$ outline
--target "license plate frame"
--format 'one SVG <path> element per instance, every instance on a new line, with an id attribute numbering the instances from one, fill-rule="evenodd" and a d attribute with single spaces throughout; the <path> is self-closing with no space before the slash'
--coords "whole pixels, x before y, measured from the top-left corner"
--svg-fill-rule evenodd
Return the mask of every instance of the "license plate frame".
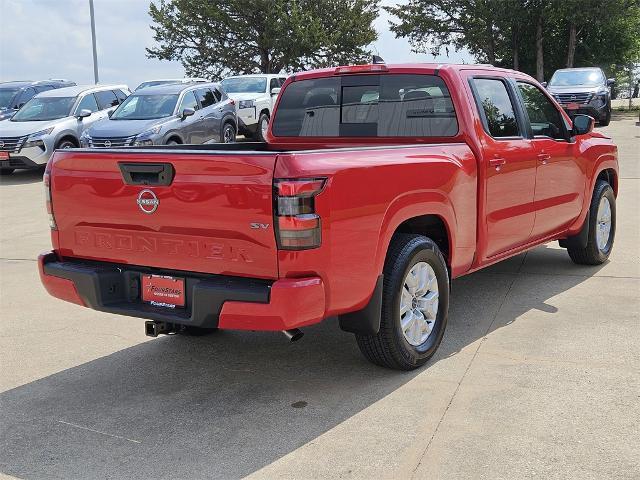
<path id="1" fill-rule="evenodd" d="M 10 157 L 9 152 L 5 151 L 0 151 L 0 161 L 5 160 L 9 160 Z"/>
<path id="2" fill-rule="evenodd" d="M 566 107 L 569 110 L 578 110 L 579 108 L 579 104 L 574 102 L 570 102 L 572 103 L 568 103 Z"/>
<path id="3" fill-rule="evenodd" d="M 185 283 L 185 278 L 163 275 L 142 274 L 140 279 L 141 283 L 141 295 L 142 301 L 151 305 L 161 307 L 174 309 L 179 308 L 185 308 L 186 302 Z"/>

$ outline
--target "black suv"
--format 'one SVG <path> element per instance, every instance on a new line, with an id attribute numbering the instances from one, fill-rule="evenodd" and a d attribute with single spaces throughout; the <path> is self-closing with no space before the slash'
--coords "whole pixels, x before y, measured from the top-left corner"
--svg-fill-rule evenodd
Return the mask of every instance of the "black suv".
<path id="1" fill-rule="evenodd" d="M 35 81 L 13 81 L 0 83 L 0 121 L 10 118 L 28 101 L 37 94 L 45 91 L 64 87 L 75 86 L 77 83 L 66 80 L 54 79 L 49 80 Z"/>

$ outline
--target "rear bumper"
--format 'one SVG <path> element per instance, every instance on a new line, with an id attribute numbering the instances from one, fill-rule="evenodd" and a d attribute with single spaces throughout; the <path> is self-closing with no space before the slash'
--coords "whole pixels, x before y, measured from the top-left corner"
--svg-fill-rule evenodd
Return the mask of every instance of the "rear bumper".
<path id="1" fill-rule="evenodd" d="M 324 287 L 320 278 L 286 279 L 272 281 L 217 275 L 204 275 L 181 271 L 159 272 L 153 269 L 100 262 L 60 261 L 53 251 L 39 256 L 39 268 L 41 280 L 49 294 L 60 299 L 100 311 L 170 323 L 208 328 L 252 330 L 284 330 L 318 323 L 323 319 L 325 304 Z M 140 300 L 140 277 L 143 273 L 165 274 L 185 278 L 186 308 L 155 307 Z"/>

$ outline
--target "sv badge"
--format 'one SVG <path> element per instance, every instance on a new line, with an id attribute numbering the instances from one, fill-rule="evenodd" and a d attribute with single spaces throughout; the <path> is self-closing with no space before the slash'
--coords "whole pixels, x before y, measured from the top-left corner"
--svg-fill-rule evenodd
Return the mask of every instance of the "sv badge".
<path id="1" fill-rule="evenodd" d="M 253 229 L 267 229 L 269 228 L 269 224 L 259 223 L 250 223 L 250 228 Z"/>

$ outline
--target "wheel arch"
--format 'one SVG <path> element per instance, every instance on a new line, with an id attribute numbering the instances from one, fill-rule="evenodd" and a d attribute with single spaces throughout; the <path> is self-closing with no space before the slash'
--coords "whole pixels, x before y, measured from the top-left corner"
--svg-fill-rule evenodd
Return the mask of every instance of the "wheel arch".
<path id="1" fill-rule="evenodd" d="M 63 132 L 56 140 L 54 144 L 54 148 L 57 148 L 63 141 L 68 140 L 72 142 L 78 147 L 80 146 L 80 143 L 77 137 L 77 136 L 72 133 L 68 132 Z"/>

